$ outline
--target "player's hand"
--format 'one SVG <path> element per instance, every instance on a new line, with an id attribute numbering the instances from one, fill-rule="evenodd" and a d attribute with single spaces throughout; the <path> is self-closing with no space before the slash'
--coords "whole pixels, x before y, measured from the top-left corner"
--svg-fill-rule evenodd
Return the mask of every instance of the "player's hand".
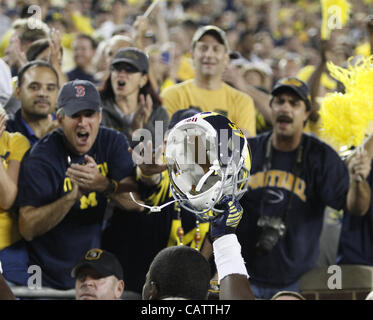
<path id="1" fill-rule="evenodd" d="M 66 174 L 69 178 L 75 182 L 82 190 L 92 190 L 100 192 L 104 191 L 108 187 L 109 180 L 98 171 L 96 162 L 93 158 L 88 155 L 84 155 L 87 162 L 85 165 L 74 163 L 67 169 Z"/>
<path id="2" fill-rule="evenodd" d="M 219 203 L 223 207 L 224 213 L 219 214 L 211 223 L 211 236 L 214 241 L 218 238 L 227 234 L 234 233 L 242 217 L 243 210 L 238 200 L 235 199 L 230 195 L 226 196 L 223 196 Z"/>

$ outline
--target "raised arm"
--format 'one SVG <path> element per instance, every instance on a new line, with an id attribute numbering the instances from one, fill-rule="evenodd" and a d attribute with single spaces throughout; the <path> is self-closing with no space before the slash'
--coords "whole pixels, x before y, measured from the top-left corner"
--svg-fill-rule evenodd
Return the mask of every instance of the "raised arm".
<path id="1" fill-rule="evenodd" d="M 328 42 L 327 40 L 320 40 L 320 60 L 314 71 L 307 82 L 311 92 L 311 113 L 309 119 L 315 123 L 319 118 L 318 110 L 321 108 L 316 99 L 318 97 L 320 86 L 322 74 L 327 70 L 326 65 L 327 59 L 326 54 L 327 50 Z"/>
<path id="2" fill-rule="evenodd" d="M 247 84 L 244 78 L 237 68 L 230 63 L 226 68 L 223 75 L 223 80 L 233 86 L 237 89 L 249 95 L 253 99 L 255 106 L 258 110 L 263 116 L 266 121 L 271 122 L 271 116 L 270 103 L 271 95 L 261 91 L 253 86 Z"/>
<path id="3" fill-rule="evenodd" d="M 248 276 L 244 261 L 241 254 L 241 247 L 236 236 L 235 231 L 242 217 L 243 210 L 237 199 L 233 200 L 231 196 L 225 196 L 220 202 L 225 211 L 215 218 L 211 223 L 211 236 L 213 240 L 213 248 L 220 286 L 219 300 L 253 300 L 254 296 L 249 283 Z"/>

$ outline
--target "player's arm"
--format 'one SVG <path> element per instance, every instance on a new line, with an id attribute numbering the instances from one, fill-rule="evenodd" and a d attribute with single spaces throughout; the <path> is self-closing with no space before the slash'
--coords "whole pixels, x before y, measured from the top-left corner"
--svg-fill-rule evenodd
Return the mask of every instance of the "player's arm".
<path id="1" fill-rule="evenodd" d="M 26 206 L 19 207 L 19 229 L 20 233 L 25 240 L 30 241 L 39 236 L 51 230 L 61 222 L 77 200 L 82 196 L 78 186 L 74 183 L 72 183 L 72 190 L 57 200 L 49 204 L 40 207 Z"/>
<path id="2" fill-rule="evenodd" d="M 225 211 L 215 218 L 211 223 L 211 236 L 213 240 L 213 248 L 220 286 L 219 300 L 253 300 L 254 298 L 248 279 L 248 275 L 243 258 L 241 254 L 241 247 L 236 236 L 235 231 L 242 217 L 243 210 L 237 199 L 233 200 L 231 196 L 225 196 L 220 202 Z"/>

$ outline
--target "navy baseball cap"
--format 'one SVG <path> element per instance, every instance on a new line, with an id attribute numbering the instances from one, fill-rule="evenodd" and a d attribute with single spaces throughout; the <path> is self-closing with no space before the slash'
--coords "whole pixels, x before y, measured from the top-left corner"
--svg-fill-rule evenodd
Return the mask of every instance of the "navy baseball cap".
<path id="1" fill-rule="evenodd" d="M 74 80 L 65 83 L 60 90 L 58 95 L 57 104 L 57 109 L 62 108 L 67 116 L 71 116 L 78 112 L 85 110 L 90 110 L 98 112 L 100 111 L 101 103 L 101 99 L 98 91 L 93 83 L 89 81 L 85 80 Z"/>
<path id="2" fill-rule="evenodd" d="M 112 65 L 123 62 L 131 65 L 136 68 L 139 72 L 144 73 L 148 73 L 149 68 L 149 64 L 147 55 L 142 51 L 136 48 L 132 47 L 127 47 L 129 48 L 123 48 L 118 50 L 115 54 L 112 63 Z"/>
<path id="3" fill-rule="evenodd" d="M 304 82 L 299 79 L 295 77 L 287 77 L 279 80 L 274 86 L 271 93 L 273 97 L 274 96 L 284 89 L 289 89 L 299 96 L 305 103 L 306 105 L 306 109 L 309 110 L 311 109 L 311 96 L 309 88 Z"/>
<path id="4" fill-rule="evenodd" d="M 107 251 L 96 248 L 91 249 L 83 256 L 72 270 L 71 275 L 74 279 L 78 275 L 81 268 L 85 267 L 89 267 L 97 271 L 101 276 L 105 277 L 113 275 L 119 280 L 123 280 L 123 271 L 121 265 L 115 255 Z"/>

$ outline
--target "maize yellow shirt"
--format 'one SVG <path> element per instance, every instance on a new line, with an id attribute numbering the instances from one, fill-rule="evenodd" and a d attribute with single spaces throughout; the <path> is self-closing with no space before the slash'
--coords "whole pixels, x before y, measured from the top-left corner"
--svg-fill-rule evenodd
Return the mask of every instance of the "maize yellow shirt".
<path id="1" fill-rule="evenodd" d="M 26 151 L 30 148 L 30 144 L 27 138 L 18 132 L 14 133 L 10 133 L 6 131 L 4 131 L 0 139 L 0 161 L 3 161 L 4 167 L 7 168 L 10 160 L 15 160 L 21 162 Z M 20 239 L 21 237 L 19 233 L 17 221 L 12 217 L 10 212 L 4 212 L 0 207 L 0 250 L 12 244 Z"/>
<path id="2" fill-rule="evenodd" d="M 181 109 L 186 109 L 192 107 L 198 108 L 203 112 L 216 112 L 226 116 L 242 130 L 246 131 L 251 136 L 256 136 L 256 128 L 255 109 L 253 99 L 246 94 L 233 88 L 225 83 L 224 82 L 219 90 L 209 90 L 197 87 L 195 84 L 193 79 L 191 79 L 167 88 L 161 93 L 162 103 L 167 110 L 170 117 L 177 111 Z"/>

